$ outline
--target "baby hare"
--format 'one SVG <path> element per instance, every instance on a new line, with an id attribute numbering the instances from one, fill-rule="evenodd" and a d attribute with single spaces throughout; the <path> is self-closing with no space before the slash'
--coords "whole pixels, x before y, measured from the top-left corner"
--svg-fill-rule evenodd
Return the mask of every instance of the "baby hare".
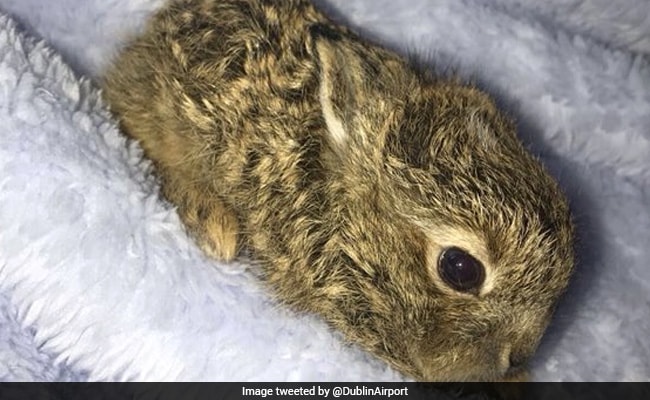
<path id="1" fill-rule="evenodd" d="M 420 73 L 396 54 L 368 42 L 330 20 L 305 0 L 173 0 L 152 18 L 145 32 L 125 47 L 101 82 L 105 96 L 127 135 L 139 141 L 156 168 L 166 198 L 175 204 L 189 232 L 210 256 L 229 261 L 245 248 L 259 263 L 265 281 L 279 300 L 299 311 L 316 313 L 353 342 L 413 378 L 424 380 L 486 380 L 517 379 L 535 349 L 573 270 L 573 229 L 567 201 L 552 178 L 518 140 L 513 123 L 498 110 L 489 96 L 473 87 Z"/>

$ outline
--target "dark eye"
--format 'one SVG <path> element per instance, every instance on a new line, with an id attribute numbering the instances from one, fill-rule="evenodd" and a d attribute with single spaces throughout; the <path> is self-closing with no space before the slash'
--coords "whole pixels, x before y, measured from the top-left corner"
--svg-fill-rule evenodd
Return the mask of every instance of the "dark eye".
<path id="1" fill-rule="evenodd" d="M 451 247 L 444 250 L 441 255 L 438 262 L 438 272 L 444 282 L 455 290 L 462 292 L 468 292 L 478 289 L 484 281 L 485 273 L 483 265 L 476 259 L 460 248 L 455 247 Z"/>

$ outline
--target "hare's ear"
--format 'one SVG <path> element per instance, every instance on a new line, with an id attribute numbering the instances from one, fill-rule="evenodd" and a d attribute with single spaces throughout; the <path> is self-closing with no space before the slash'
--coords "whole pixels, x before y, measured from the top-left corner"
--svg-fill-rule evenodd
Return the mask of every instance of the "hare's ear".
<path id="1" fill-rule="evenodd" d="M 319 99 L 324 119 L 332 142 L 338 146 L 344 146 L 353 134 L 355 116 L 359 111 L 363 87 L 362 77 L 363 73 L 362 61 L 353 49 L 346 45 L 347 40 L 338 32 L 324 25 L 318 24 L 311 27 L 314 50 L 319 67 Z"/>

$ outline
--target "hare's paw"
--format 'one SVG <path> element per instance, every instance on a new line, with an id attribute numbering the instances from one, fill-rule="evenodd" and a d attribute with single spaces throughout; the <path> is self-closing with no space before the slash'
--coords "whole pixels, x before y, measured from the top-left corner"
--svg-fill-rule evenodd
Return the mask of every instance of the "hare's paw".
<path id="1" fill-rule="evenodd" d="M 238 250 L 238 244 L 237 240 L 238 232 L 238 226 L 236 218 L 228 211 L 222 208 L 215 207 L 205 210 L 200 210 L 199 217 L 203 217 L 201 222 L 202 226 L 201 233 L 198 237 L 198 242 L 203 251 L 209 256 L 224 261 L 231 261 L 237 256 Z"/>
<path id="2" fill-rule="evenodd" d="M 218 199 L 203 199 L 199 200 L 192 196 L 188 196 L 179 209 L 181 218 L 203 251 L 209 256 L 216 259 L 224 261 L 231 261 L 237 256 L 238 250 L 238 224 L 236 216 Z"/>

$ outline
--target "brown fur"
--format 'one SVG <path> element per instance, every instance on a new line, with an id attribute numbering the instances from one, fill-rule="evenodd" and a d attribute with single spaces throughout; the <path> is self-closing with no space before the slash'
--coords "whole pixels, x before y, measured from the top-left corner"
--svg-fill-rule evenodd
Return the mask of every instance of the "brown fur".
<path id="1" fill-rule="evenodd" d="M 518 141 L 512 123 L 498 111 L 490 97 L 475 88 L 421 75 L 395 54 L 367 42 L 329 20 L 304 0 L 175 0 L 153 18 L 145 33 L 132 42 L 119 56 L 103 82 L 106 97 L 126 133 L 140 141 L 148 157 L 155 162 L 165 196 L 177 206 L 185 224 L 208 253 L 225 261 L 234 258 L 242 248 L 248 248 L 261 265 L 265 279 L 279 299 L 298 310 L 317 313 L 352 341 L 412 377 L 429 380 L 473 380 L 516 379 L 522 375 L 519 365 L 533 353 L 573 269 L 572 226 L 566 201 L 553 180 Z M 478 293 L 458 293 L 438 277 L 436 265 L 441 250 L 452 245 L 465 249 L 485 265 L 487 279 Z"/>

